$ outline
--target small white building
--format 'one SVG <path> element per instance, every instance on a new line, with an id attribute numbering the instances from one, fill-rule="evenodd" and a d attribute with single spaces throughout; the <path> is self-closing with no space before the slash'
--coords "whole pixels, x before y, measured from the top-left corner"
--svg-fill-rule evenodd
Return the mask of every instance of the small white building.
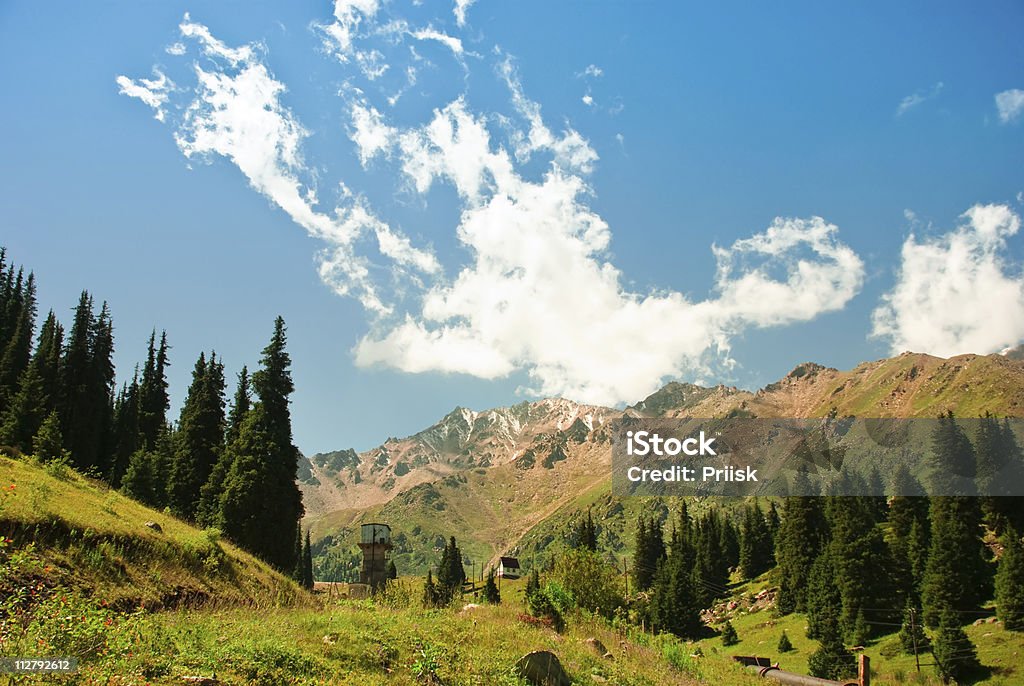
<path id="1" fill-rule="evenodd" d="M 518 579 L 521 575 L 521 569 L 518 559 L 513 557 L 500 557 L 499 565 L 497 572 L 497 576 L 512 579 Z"/>

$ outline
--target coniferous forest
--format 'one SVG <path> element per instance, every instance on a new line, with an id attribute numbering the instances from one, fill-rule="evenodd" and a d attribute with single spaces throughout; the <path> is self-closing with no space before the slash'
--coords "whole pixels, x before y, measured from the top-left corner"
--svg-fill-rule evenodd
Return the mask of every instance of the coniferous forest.
<path id="1" fill-rule="evenodd" d="M 106 302 L 97 303 L 91 294 L 83 290 L 67 329 L 51 308 L 38 329 L 35 274 L 13 263 L 0 247 L 0 341 L 4 341 L 0 365 L 0 443 L 13 453 L 31 454 L 46 462 L 65 462 L 82 473 L 98 478 L 150 507 L 167 510 L 189 523 L 218 529 L 236 543 L 300 581 L 312 577 L 304 568 L 301 549 L 293 544 L 304 508 L 294 479 L 300 454 L 293 442 L 288 398 L 293 392 L 285 324 L 280 316 L 274 321 L 272 334 L 251 377 L 245 365 L 238 375 L 231 402 L 226 402 L 225 364 L 214 351 L 200 354 L 193 367 L 191 383 L 177 420 L 171 419 L 166 371 L 171 362 L 168 333 L 151 333 L 131 379 L 117 383 L 113 361 L 115 347 L 113 318 Z"/>

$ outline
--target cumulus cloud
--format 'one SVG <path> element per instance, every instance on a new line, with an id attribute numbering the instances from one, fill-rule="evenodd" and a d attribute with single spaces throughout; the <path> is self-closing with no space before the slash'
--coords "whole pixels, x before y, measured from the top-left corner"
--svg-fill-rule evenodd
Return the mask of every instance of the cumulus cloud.
<path id="1" fill-rule="evenodd" d="M 864 275 L 861 260 L 837 238 L 837 228 L 821 219 L 778 219 L 766 231 L 725 248 L 712 248 L 719 267 L 711 298 L 694 303 L 679 293 L 643 294 L 630 292 L 607 255 L 611 234 L 608 224 L 588 207 L 589 189 L 572 165 L 559 165 L 559 146 L 537 133 L 555 164 L 537 182 L 526 179 L 517 171 L 512 154 L 489 136 L 485 117 L 472 113 L 461 98 L 436 111 L 428 124 L 389 136 L 402 170 L 417 191 L 425 194 L 436 180 L 452 183 L 465 203 L 456 236 L 473 257 L 451 281 L 439 281 L 424 291 L 421 307 L 396 321 L 382 321 L 354 349 L 357 365 L 384 365 L 408 372 L 441 371 L 495 379 L 525 369 L 532 383 L 525 391 L 536 395 L 563 395 L 587 402 L 612 404 L 642 397 L 656 389 L 664 379 L 707 369 L 717 361 L 726 361 L 730 338 L 744 329 L 801 322 L 842 306 L 858 292 Z M 528 103 L 512 78 L 508 83 L 531 131 L 541 126 L 539 110 Z"/>
<path id="2" fill-rule="evenodd" d="M 1006 124 L 1014 122 L 1018 120 L 1024 112 L 1024 90 L 1016 89 L 1012 89 L 995 94 L 995 102 L 1001 123 Z"/>
<path id="3" fill-rule="evenodd" d="M 174 88 L 174 83 L 162 72 L 158 68 L 154 68 L 155 79 L 143 79 L 133 80 L 123 75 L 116 76 L 116 82 L 119 87 L 119 93 L 138 99 L 153 109 L 155 118 L 159 121 L 164 122 L 166 114 L 163 107 L 167 101 L 169 92 Z"/>
<path id="4" fill-rule="evenodd" d="M 933 85 L 930 89 L 922 90 L 916 92 L 903 98 L 899 104 L 896 111 L 896 117 L 902 116 L 911 110 L 930 100 L 937 98 L 943 89 L 945 85 L 940 81 Z"/>
<path id="5" fill-rule="evenodd" d="M 901 264 L 894 288 L 883 296 L 881 305 L 873 312 L 873 335 L 889 341 L 893 354 L 908 350 L 946 357 L 964 353 L 989 354 L 1024 340 L 1024 276 L 1019 265 L 1011 264 L 1006 253 L 1006 241 L 1020 230 L 1020 218 L 1007 205 L 976 205 L 966 212 L 959 227 L 941 236 L 919 240 L 912 234 L 904 242 L 901 253 Z"/>
<path id="6" fill-rule="evenodd" d="M 838 228 L 821 218 L 778 218 L 763 230 L 726 246 L 709 246 L 718 269 L 702 300 L 671 291 L 635 292 L 611 259 L 611 228 L 591 207 L 593 192 L 587 180 L 599 157 L 591 143 L 567 122 L 554 128 L 544 120 L 540 104 L 528 97 L 510 58 L 496 50 L 496 72 L 509 94 L 509 114 L 476 112 L 465 95 L 447 99 L 416 123 L 398 122 L 375 106 L 373 89 L 343 88 L 348 118 L 345 127 L 363 168 L 374 162 L 394 170 L 400 186 L 425 198 L 437 184 L 455 189 L 460 213 L 452 229 L 465 260 L 445 269 L 436 255 L 381 219 L 367 198 L 342 184 L 338 206 L 322 208 L 301 150 L 310 134 L 283 100 L 286 89 L 265 64 L 266 50 L 256 43 L 229 47 L 187 16 L 181 27 L 181 37 L 209 58 L 192 66 L 196 86 L 164 94 L 182 96 L 175 136 L 182 153 L 190 159 L 221 157 L 235 164 L 255 188 L 324 245 L 317 258 L 320 277 L 338 294 L 359 299 L 368 314 L 369 332 L 353 350 L 357 365 L 382 365 L 409 372 L 452 372 L 496 379 L 521 371 L 530 379 L 524 393 L 565 396 L 586 402 L 613 404 L 642 398 L 669 378 L 708 374 L 731 363 L 728 350 L 734 337 L 752 328 L 789 325 L 840 309 L 860 290 L 865 270 L 859 257 L 838 239 Z M 403 40 L 440 42 L 458 58 L 467 53 L 459 39 L 431 27 L 412 28 L 403 20 L 380 20 L 377 0 L 337 0 L 332 23 L 319 28 L 341 65 L 368 77 L 368 63 L 389 64 L 372 51 L 400 46 Z M 126 81 L 145 92 L 124 92 L 162 109 L 151 83 Z M 584 73 L 595 78 L 602 72 L 592 64 Z M 416 83 L 415 69 L 409 68 L 406 83 Z"/>

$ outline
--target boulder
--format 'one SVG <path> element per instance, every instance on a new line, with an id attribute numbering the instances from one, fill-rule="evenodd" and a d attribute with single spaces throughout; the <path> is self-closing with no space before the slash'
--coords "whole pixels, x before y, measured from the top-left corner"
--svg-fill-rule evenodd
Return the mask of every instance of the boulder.
<path id="1" fill-rule="evenodd" d="M 527 654 L 518 660 L 515 667 L 518 675 L 535 686 L 571 686 L 571 680 L 565 671 L 556 655 L 549 651 L 535 651 Z"/>
<path id="2" fill-rule="evenodd" d="M 145 527 L 149 528 L 158 533 L 162 533 L 162 527 L 156 522 L 150 521 L 144 523 Z"/>

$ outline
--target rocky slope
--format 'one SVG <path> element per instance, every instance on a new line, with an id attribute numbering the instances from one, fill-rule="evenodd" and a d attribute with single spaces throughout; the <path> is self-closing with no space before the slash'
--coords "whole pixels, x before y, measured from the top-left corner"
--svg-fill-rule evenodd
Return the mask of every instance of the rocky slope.
<path id="1" fill-rule="evenodd" d="M 376 519 L 391 523 L 396 533 L 396 558 L 402 571 L 419 571 L 434 561 L 433 551 L 445 537 L 455 534 L 472 560 L 485 562 L 529 540 L 536 550 L 552 540 L 551 522 L 567 523 L 581 508 L 593 503 L 614 514 L 621 510 L 609 493 L 610 423 L 623 414 L 653 417 L 726 417 L 730 416 L 815 417 L 831 413 L 867 417 L 932 417 L 950 408 L 961 416 L 977 416 L 987 411 L 999 415 L 1024 416 L 1024 361 L 1012 355 L 963 355 L 946 359 L 910 352 L 894 358 L 864 363 L 846 372 L 808 362 L 799 365 L 782 379 L 754 392 L 723 386 L 707 388 L 674 381 L 626 410 L 581 405 L 564 399 L 549 399 L 479 412 L 459 407 L 427 429 L 406 438 L 389 440 L 364 454 L 346 450 L 314 455 L 301 483 L 308 515 L 322 557 L 351 549 L 359 523 Z"/>

